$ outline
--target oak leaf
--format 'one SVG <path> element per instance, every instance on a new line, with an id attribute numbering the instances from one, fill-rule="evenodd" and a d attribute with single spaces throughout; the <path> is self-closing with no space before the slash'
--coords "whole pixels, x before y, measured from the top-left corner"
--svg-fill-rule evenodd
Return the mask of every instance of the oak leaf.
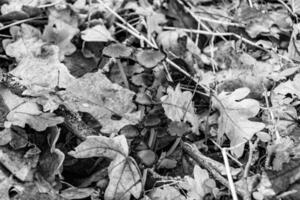
<path id="1" fill-rule="evenodd" d="M 212 98 L 212 107 L 218 110 L 220 114 L 218 121 L 218 139 L 220 140 L 223 135 L 226 134 L 230 141 L 230 147 L 236 146 L 232 151 L 233 155 L 234 154 L 238 157 L 242 156 L 244 149 L 245 142 L 251 139 L 256 132 L 261 131 L 265 127 L 264 123 L 250 121 L 249 118 L 255 117 L 258 113 L 260 109 L 259 102 L 253 99 L 244 99 L 251 91 L 247 88 L 240 88 L 231 93 L 222 91 L 217 97 Z"/>

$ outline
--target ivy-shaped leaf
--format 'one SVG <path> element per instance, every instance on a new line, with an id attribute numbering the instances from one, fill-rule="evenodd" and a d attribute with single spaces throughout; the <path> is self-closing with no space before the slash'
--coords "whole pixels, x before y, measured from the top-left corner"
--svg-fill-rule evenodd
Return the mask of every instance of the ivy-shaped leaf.
<path id="1" fill-rule="evenodd" d="M 128 200 L 130 199 L 131 193 L 136 199 L 141 195 L 142 189 L 141 176 L 138 168 L 134 160 L 129 155 L 129 148 L 125 136 L 121 135 L 114 138 L 110 138 L 102 136 L 89 136 L 86 140 L 76 147 L 74 151 L 69 152 L 70 155 L 76 158 L 104 157 L 113 159 L 108 168 L 109 177 L 110 181 L 108 186 L 105 192 L 105 200 L 117 200 L 121 199 Z"/>

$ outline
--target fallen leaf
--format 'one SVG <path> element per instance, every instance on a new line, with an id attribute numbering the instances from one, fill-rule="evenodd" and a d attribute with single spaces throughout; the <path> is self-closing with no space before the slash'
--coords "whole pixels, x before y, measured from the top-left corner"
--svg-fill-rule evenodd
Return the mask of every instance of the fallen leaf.
<path id="1" fill-rule="evenodd" d="M 95 26 L 87 29 L 81 32 L 81 37 L 84 41 L 89 42 L 105 42 L 112 41 L 114 40 L 111 35 L 111 34 L 104 25 L 97 25 Z"/>
<path id="2" fill-rule="evenodd" d="M 161 97 L 162 105 L 165 111 L 166 116 L 172 120 L 173 121 L 181 122 L 181 121 L 185 122 L 189 122 L 192 126 L 192 130 L 197 134 L 199 134 L 199 120 L 196 114 L 195 115 L 194 103 L 192 102 L 192 98 L 193 96 L 191 92 L 187 91 L 182 92 L 180 88 L 180 87 L 179 83 L 174 90 L 173 88 L 169 87 L 167 90 L 167 95 Z"/>
<path id="3" fill-rule="evenodd" d="M 141 119 L 141 111 L 135 111 L 136 107 L 132 101 L 135 93 L 129 90 L 111 82 L 105 75 L 98 71 L 99 72 L 85 74 L 83 77 L 77 79 L 75 83 L 67 88 L 65 92 L 61 92 L 62 97 L 65 105 L 76 111 L 88 112 L 96 119 L 99 121 L 102 126 L 101 131 L 105 133 L 115 133 L 119 131 L 123 126 L 130 124 L 134 124 L 138 123 Z M 122 119 L 112 119 L 113 114 L 118 116 Z"/>
<path id="4" fill-rule="evenodd" d="M 218 120 L 218 139 L 220 140 L 223 135 L 226 134 L 230 141 L 230 146 L 235 148 L 231 151 L 238 157 L 242 156 L 244 149 L 245 142 L 251 139 L 255 133 L 262 130 L 266 126 L 262 123 L 258 122 L 250 121 L 249 118 L 255 117 L 258 113 L 260 109 L 259 102 L 253 99 L 244 99 L 251 91 L 247 88 L 240 88 L 231 93 L 224 92 L 224 91 L 217 96 L 212 99 L 212 107 L 216 109 L 220 112 L 220 116 Z"/>
<path id="5" fill-rule="evenodd" d="M 24 154 L 22 152 L 18 151 L 11 150 L 11 149 L 5 146 L 1 146 L 3 147 L 0 147 L 0 163 L 6 167 L 11 173 L 19 179 L 23 181 L 32 181 L 33 179 L 33 175 L 38 162 L 39 156 L 37 155 L 33 156 L 29 158 L 24 158 Z"/>
<path id="6" fill-rule="evenodd" d="M 12 133 L 10 128 L 5 128 L 4 130 L 0 131 L 0 146 L 2 146 L 8 144 L 12 139 Z"/>
<path id="7" fill-rule="evenodd" d="M 38 105 L 34 103 L 30 102 L 26 102 L 10 112 L 7 116 L 7 121 L 10 123 L 24 128 L 26 123 L 27 124 L 34 129 L 38 131 L 43 131 L 48 127 L 54 126 L 63 122 L 65 120 L 61 117 L 59 117 L 52 113 L 44 113 L 40 111 Z"/>
<path id="8" fill-rule="evenodd" d="M 138 50 L 135 52 L 135 56 L 138 63 L 139 63 L 143 66 L 147 68 L 151 68 L 155 67 L 162 61 L 166 58 L 166 55 L 160 51 L 158 50 L 150 49 L 146 49 L 148 50 Z"/>
<path id="9" fill-rule="evenodd" d="M 274 90 L 275 93 L 284 95 L 288 94 L 295 95 L 299 98 L 300 96 L 300 73 L 296 74 L 293 80 L 289 80 L 285 82 L 280 83 Z"/>
<path id="10" fill-rule="evenodd" d="M 186 200 L 186 197 L 181 194 L 177 189 L 169 185 L 163 185 L 162 187 L 156 188 L 152 191 L 151 191 L 149 195 L 151 199 L 152 200 Z"/>
<path id="11" fill-rule="evenodd" d="M 190 199 L 203 199 L 204 196 L 209 193 L 212 193 L 212 190 L 216 188 L 216 184 L 213 179 L 211 179 L 210 180 L 209 175 L 206 169 L 203 169 L 197 165 L 195 165 L 193 172 L 194 179 L 189 176 L 185 176 L 184 178 L 184 182 L 180 183 L 180 186 L 185 189 L 187 190 L 187 197 Z M 209 182 L 214 182 L 211 184 L 206 184 Z"/>
<path id="12" fill-rule="evenodd" d="M 134 48 L 132 48 L 120 43 L 114 43 L 104 48 L 102 53 L 107 56 L 115 58 L 125 58 L 130 57 L 133 52 Z"/>
<path id="13" fill-rule="evenodd" d="M 140 196 L 142 191 L 141 176 L 139 170 L 136 165 L 134 160 L 129 156 L 129 148 L 125 136 L 121 135 L 113 138 L 109 138 L 102 136 L 88 136 L 86 140 L 76 147 L 74 151 L 69 152 L 70 155 L 76 158 L 104 157 L 112 160 L 108 168 L 109 177 L 110 181 L 108 186 L 105 192 L 105 200 L 118 200 L 125 199 L 129 200 L 131 193 L 136 199 Z"/>
<path id="14" fill-rule="evenodd" d="M 76 199 L 82 199 L 87 198 L 94 192 L 96 191 L 92 188 L 81 188 L 71 187 L 66 189 L 65 189 L 61 191 L 60 195 L 64 198 L 71 200 Z"/>
<path id="15" fill-rule="evenodd" d="M 45 27 L 43 34 L 43 39 L 48 43 L 57 45 L 59 48 L 59 60 L 63 60 L 65 55 L 70 55 L 76 51 L 76 48 L 74 44 L 72 44 L 71 40 L 78 32 L 79 34 L 78 23 L 76 17 L 71 14 L 71 11 L 66 9 L 64 13 L 53 8 L 51 8 L 48 15 L 49 19 L 48 18 L 48 23 Z"/>

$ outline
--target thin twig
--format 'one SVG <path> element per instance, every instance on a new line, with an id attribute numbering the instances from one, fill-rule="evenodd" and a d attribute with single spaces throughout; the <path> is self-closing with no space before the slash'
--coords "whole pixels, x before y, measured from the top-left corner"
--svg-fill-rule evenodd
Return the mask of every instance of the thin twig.
<path id="1" fill-rule="evenodd" d="M 268 50 L 247 39 L 235 33 L 229 32 L 213 32 L 200 30 L 192 29 L 187 29 L 175 27 L 163 27 L 163 29 L 170 30 L 181 30 L 185 32 L 188 32 L 201 34 L 215 36 L 220 36 L 218 37 L 225 36 L 232 36 L 236 38 L 236 39 L 240 39 L 244 42 L 248 44 L 264 51 L 269 52 Z"/>
<path id="2" fill-rule="evenodd" d="M 187 8 L 182 1 L 183 0 L 177 0 L 178 3 L 182 5 L 180 6 L 183 6 L 188 13 L 199 23 L 200 23 L 201 26 L 206 30 L 212 32 L 212 31 L 206 24 L 202 22 L 196 14 L 189 8 Z M 227 41 L 227 39 L 223 36 L 219 36 L 225 41 Z M 216 32 L 218 32 L 217 30 Z"/>
<path id="3" fill-rule="evenodd" d="M 231 159 L 237 164 L 241 167 L 243 166 L 243 164 L 228 152 L 226 151 L 228 157 Z M 211 139 L 209 140 L 215 144 L 213 145 L 217 145 L 215 146 L 220 149 L 221 152 L 222 148 L 218 143 Z"/>
<path id="4" fill-rule="evenodd" d="M 222 150 L 221 150 L 224 161 L 225 166 L 227 175 L 228 181 L 232 196 L 233 200 L 238 200 L 238 199 L 235 186 L 234 184 L 230 170 L 230 168 L 226 152 L 226 148 L 222 148 Z"/>
<path id="5" fill-rule="evenodd" d="M 188 154 L 188 156 L 195 160 L 198 165 L 208 170 L 215 179 L 225 186 L 225 187 L 230 188 L 229 183 L 215 168 L 211 166 L 212 165 L 202 158 L 201 154 L 195 145 L 190 145 L 189 143 L 183 142 L 182 145 L 183 150 Z M 244 192 L 238 187 L 236 187 L 237 193 L 243 197 L 244 197 Z"/>
<path id="6" fill-rule="evenodd" d="M 249 143 L 249 154 L 247 164 L 246 164 L 243 177 L 246 179 L 248 176 L 250 169 L 253 157 L 253 154 L 259 140 L 258 138 L 254 143 L 254 145 L 250 140 Z"/>
<path id="7" fill-rule="evenodd" d="M 32 17 L 34 18 L 23 19 L 25 20 L 20 20 L 15 22 L 1 27 L 0 30 L 1 31 L 11 27 L 17 25 L 28 22 L 39 19 L 44 19 L 44 17 Z"/>

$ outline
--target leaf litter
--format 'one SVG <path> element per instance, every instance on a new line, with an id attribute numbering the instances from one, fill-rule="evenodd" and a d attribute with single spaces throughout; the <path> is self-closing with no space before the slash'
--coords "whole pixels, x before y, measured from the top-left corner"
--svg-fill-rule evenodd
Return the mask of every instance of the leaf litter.
<path id="1" fill-rule="evenodd" d="M 300 5 L 297 0 L 268 2 L 255 0 L 243 1 L 182 0 L 168 1 L 106 1 L 102 0 L 90 1 L 82 0 L 17 1 L 6 1 L 1 3 L 0 29 L 1 51 L 0 78 L 1 82 L 0 93 L 0 164 L 0 199 L 70 199 L 113 200 L 124 199 L 179 200 L 206 199 L 253 199 L 257 200 L 281 198 L 297 199 L 299 195 L 299 97 L 299 21 Z"/>

